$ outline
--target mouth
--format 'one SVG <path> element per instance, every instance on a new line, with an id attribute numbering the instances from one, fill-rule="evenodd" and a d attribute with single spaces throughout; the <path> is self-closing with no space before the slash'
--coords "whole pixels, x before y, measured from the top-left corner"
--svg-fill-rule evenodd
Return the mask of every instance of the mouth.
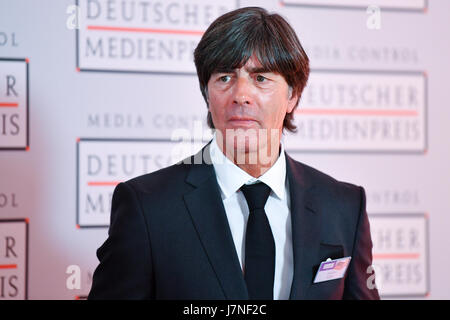
<path id="1" fill-rule="evenodd" d="M 258 122 L 255 119 L 247 117 L 232 117 L 229 119 L 229 123 L 236 125 L 246 126 L 253 125 Z"/>

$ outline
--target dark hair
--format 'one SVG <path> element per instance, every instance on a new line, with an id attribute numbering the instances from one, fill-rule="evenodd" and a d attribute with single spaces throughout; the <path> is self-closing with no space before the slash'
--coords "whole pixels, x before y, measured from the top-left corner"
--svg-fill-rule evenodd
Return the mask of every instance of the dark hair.
<path id="1" fill-rule="evenodd" d="M 207 97 L 207 83 L 214 72 L 227 71 L 242 67 L 254 53 L 264 69 L 281 74 L 300 100 L 301 94 L 306 84 L 309 74 L 309 60 L 298 39 L 295 32 L 285 19 L 277 14 L 269 14 L 265 9 L 257 7 L 246 7 L 229 12 L 217 18 L 208 28 L 202 37 L 194 52 L 194 58 L 202 94 L 209 108 Z M 286 114 L 283 125 L 284 129 L 292 132 L 296 132 L 296 127 L 293 123 L 293 112 Z M 209 110 L 207 121 L 210 127 L 215 128 Z M 293 110 L 298 106 L 298 101 Z"/>

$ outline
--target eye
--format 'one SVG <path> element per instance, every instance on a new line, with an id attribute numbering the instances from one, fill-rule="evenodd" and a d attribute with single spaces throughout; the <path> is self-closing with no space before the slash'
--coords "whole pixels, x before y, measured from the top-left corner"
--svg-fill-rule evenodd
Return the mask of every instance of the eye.
<path id="1" fill-rule="evenodd" d="M 258 82 L 263 82 L 268 78 L 265 78 L 265 77 L 261 75 L 257 75 L 256 80 Z"/>
<path id="2" fill-rule="evenodd" d="M 230 81 L 231 77 L 228 75 L 223 75 L 225 76 L 221 76 L 219 79 L 221 82 L 226 83 Z"/>

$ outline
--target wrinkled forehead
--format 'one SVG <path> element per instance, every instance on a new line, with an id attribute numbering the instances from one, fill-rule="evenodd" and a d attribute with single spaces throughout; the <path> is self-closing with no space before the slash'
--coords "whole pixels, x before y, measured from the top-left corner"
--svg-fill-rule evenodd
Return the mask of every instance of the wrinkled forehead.
<path id="1" fill-rule="evenodd" d="M 213 73 L 232 72 L 238 69 L 242 68 L 246 71 L 250 73 L 259 73 L 272 72 L 277 73 L 276 70 L 271 69 L 270 66 L 265 65 L 261 63 L 260 59 L 253 53 L 249 58 L 244 59 L 237 64 L 230 64 L 228 67 L 224 64 L 221 65 L 213 71 Z"/>
<path id="2" fill-rule="evenodd" d="M 275 57 L 270 57 L 261 53 L 258 49 L 247 52 L 242 52 L 240 55 L 236 53 L 236 56 L 230 56 L 224 55 L 222 60 L 219 60 L 212 73 L 231 72 L 237 69 L 244 68 L 246 71 L 254 73 L 262 73 L 267 72 L 280 73 L 278 66 L 274 62 L 276 61 Z"/>

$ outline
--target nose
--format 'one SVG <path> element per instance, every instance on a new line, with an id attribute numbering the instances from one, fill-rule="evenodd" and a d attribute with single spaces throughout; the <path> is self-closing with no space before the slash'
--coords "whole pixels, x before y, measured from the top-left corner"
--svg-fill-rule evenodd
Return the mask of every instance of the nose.
<path id="1" fill-rule="evenodd" d="M 234 96 L 233 103 L 239 105 L 247 105 L 252 104 L 251 91 L 251 86 L 247 78 L 242 77 L 238 77 L 238 78 L 235 84 L 234 92 Z"/>

